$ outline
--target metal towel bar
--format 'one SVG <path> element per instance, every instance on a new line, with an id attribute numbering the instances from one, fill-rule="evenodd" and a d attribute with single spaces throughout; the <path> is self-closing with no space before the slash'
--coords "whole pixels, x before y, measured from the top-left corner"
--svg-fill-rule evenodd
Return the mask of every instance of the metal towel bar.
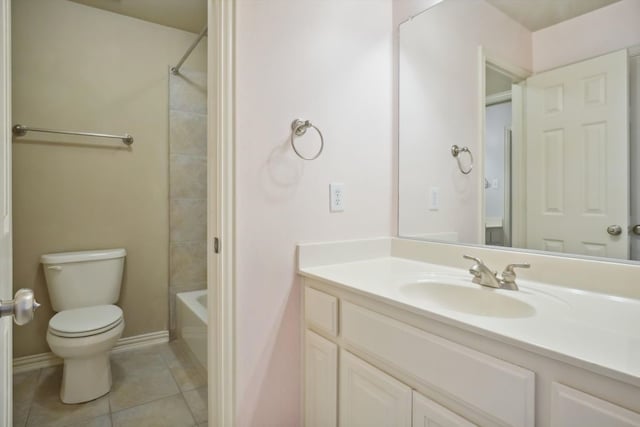
<path id="1" fill-rule="evenodd" d="M 116 139 L 120 139 L 125 145 L 130 146 L 133 144 L 134 140 L 132 136 L 128 134 L 122 135 L 115 135 L 98 133 L 88 132 L 73 131 L 59 130 L 47 129 L 31 127 L 19 124 L 15 124 L 12 129 L 14 135 L 18 137 L 26 135 L 27 132 L 38 132 L 60 134 L 85 136 Z"/>

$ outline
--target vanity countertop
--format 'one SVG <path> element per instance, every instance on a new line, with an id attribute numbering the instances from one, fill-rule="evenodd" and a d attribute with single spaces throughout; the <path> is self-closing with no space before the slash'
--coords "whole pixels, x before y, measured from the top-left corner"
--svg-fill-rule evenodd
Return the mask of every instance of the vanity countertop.
<path id="1" fill-rule="evenodd" d="M 474 332 L 511 345 L 587 369 L 640 387 L 640 300 L 518 279 L 519 291 L 499 290 L 472 284 L 470 274 L 463 269 L 391 256 L 382 256 L 369 259 L 316 266 L 301 266 L 299 272 L 302 276 L 326 282 L 352 292 L 366 296 L 440 322 Z"/>

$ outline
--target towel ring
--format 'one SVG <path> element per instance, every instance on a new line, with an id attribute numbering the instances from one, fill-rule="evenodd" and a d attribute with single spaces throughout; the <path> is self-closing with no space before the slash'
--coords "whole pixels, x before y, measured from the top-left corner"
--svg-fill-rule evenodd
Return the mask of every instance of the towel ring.
<path id="1" fill-rule="evenodd" d="M 314 125 L 310 121 L 306 120 L 297 119 L 292 122 L 291 127 L 292 131 L 291 138 L 291 145 L 293 149 L 297 156 L 304 160 L 314 160 L 319 157 L 323 150 L 324 146 L 324 139 L 322 134 L 320 130 Z M 314 156 L 310 157 L 306 157 L 301 154 L 297 149 L 295 145 L 295 138 L 305 135 L 308 128 L 314 128 L 318 134 L 320 138 L 320 147 L 318 151 Z"/>
<path id="2" fill-rule="evenodd" d="M 461 148 L 457 145 L 453 145 L 451 148 L 451 152 L 452 156 L 456 158 L 459 168 L 462 173 L 466 175 L 470 173 L 473 169 L 474 161 L 473 156 L 471 152 L 468 147 L 463 147 Z M 460 160 L 460 154 L 465 152 L 468 153 L 470 160 L 469 166 L 467 170 L 464 169 Z"/>

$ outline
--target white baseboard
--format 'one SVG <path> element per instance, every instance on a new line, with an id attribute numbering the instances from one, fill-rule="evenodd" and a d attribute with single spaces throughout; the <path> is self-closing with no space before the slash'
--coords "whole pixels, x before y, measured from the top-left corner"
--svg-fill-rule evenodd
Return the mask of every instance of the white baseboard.
<path id="1" fill-rule="evenodd" d="M 169 340 L 169 332 L 165 330 L 135 336 L 120 338 L 111 353 L 117 353 L 125 351 L 168 342 Z M 48 352 L 24 357 L 14 358 L 13 363 L 13 373 L 15 374 L 33 370 L 62 364 L 63 360 L 52 353 Z"/>

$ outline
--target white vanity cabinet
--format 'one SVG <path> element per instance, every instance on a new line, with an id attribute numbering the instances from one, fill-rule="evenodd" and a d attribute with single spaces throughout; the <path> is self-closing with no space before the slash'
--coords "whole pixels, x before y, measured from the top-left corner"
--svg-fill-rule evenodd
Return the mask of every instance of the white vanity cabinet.
<path id="1" fill-rule="evenodd" d="M 640 426 L 640 414 L 631 411 L 603 400 L 563 385 L 556 383 L 552 383 L 552 398 L 551 423 L 553 427 L 635 427 Z"/>
<path id="2" fill-rule="evenodd" d="M 305 336 L 305 421 L 306 427 L 332 427 L 337 425 L 338 371 L 338 348 L 336 344 L 307 329 Z"/>
<path id="3" fill-rule="evenodd" d="M 305 426 L 376 427 L 468 427 L 472 426 L 531 427 L 640 427 L 640 401 L 640 387 L 504 344 L 476 333 L 464 331 L 408 311 L 393 303 L 374 299 L 333 284 L 305 278 L 305 387 Z"/>
<path id="4" fill-rule="evenodd" d="M 368 427 L 412 427 L 412 392 L 411 388 L 345 350 L 340 351 L 339 420 L 339 426 Z"/>
<path id="5" fill-rule="evenodd" d="M 475 425 L 422 395 L 414 391 L 413 393 L 412 424 L 413 427 L 475 427 Z"/>

